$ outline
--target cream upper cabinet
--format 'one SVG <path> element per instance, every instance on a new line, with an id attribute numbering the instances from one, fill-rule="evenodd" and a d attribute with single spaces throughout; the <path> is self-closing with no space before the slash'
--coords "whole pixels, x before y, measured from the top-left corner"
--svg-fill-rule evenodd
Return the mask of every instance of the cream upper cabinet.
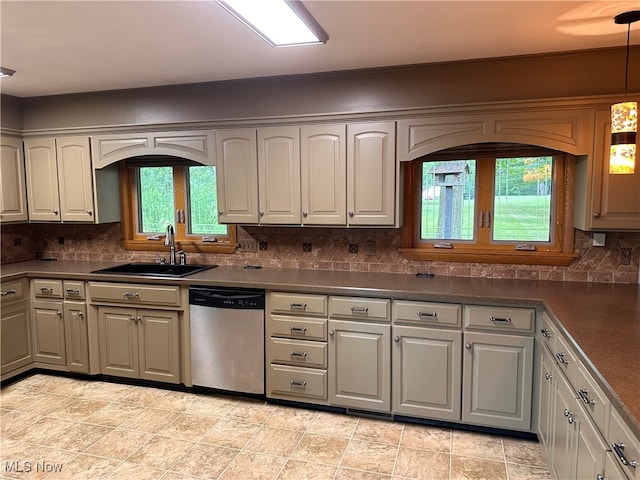
<path id="1" fill-rule="evenodd" d="M 107 169 L 100 171 L 93 171 L 89 137 L 62 137 L 60 138 L 48 138 L 26 139 L 24 143 L 29 220 L 39 222 L 84 222 L 89 223 L 118 221 L 120 216 L 119 205 L 117 169 Z M 98 217 L 98 210 L 102 211 L 102 216 Z"/>
<path id="2" fill-rule="evenodd" d="M 217 179 L 218 213 L 220 223 L 258 223 L 258 175 L 256 137 L 256 129 L 235 129 L 216 131 Z"/>
<path id="3" fill-rule="evenodd" d="M 4 223 L 13 222 L 23 222 L 28 220 L 24 164 L 23 148 L 21 139 L 10 137 L 1 137 L 0 142 L 0 222 Z"/>
<path id="4" fill-rule="evenodd" d="M 576 167 L 574 226 L 579 229 L 601 231 L 640 230 L 640 164 L 636 165 L 635 174 L 609 174 L 610 126 L 611 128 L 610 110 L 597 110 L 595 123 L 594 144 L 591 158 L 583 157 L 579 158 Z"/>
<path id="5" fill-rule="evenodd" d="M 346 125 L 334 125 L 303 126 L 300 130 L 301 142 L 301 183 L 302 223 L 308 225 L 346 225 Z"/>
<path id="6" fill-rule="evenodd" d="M 59 194 L 55 139 L 51 138 L 43 138 L 41 139 L 28 139 L 24 141 L 29 220 L 33 221 L 61 221 Z"/>
<path id="7" fill-rule="evenodd" d="M 395 149 L 395 122 L 382 122 L 378 123 L 349 124 L 347 135 L 347 208 L 348 216 L 347 221 L 349 225 L 373 226 L 382 225 L 392 226 L 396 223 L 397 195 Z"/>
<path id="8" fill-rule="evenodd" d="M 259 222 L 265 224 L 301 224 L 300 177 L 300 150 L 299 127 L 271 127 L 258 129 L 257 135 L 258 143 L 258 180 L 259 202 Z"/>

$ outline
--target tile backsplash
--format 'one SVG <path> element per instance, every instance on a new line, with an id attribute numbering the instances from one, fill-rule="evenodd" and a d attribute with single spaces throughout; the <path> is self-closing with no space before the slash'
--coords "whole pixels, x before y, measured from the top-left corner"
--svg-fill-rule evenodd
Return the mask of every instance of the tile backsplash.
<path id="1" fill-rule="evenodd" d="M 406 259 L 398 250 L 401 243 L 401 229 L 371 229 L 272 227 L 247 227 L 238 227 L 239 242 L 251 247 L 251 251 L 238 251 L 234 254 L 188 254 L 188 263 L 198 263 L 242 266 L 248 264 L 286 268 L 349 271 L 407 273 L 428 272 L 442 275 L 474 277 L 617 283 L 639 283 L 640 233 L 607 233 L 605 247 L 594 247 L 590 234 L 576 230 L 575 251 L 579 253 L 579 258 L 566 267 L 553 266 L 414 261 Z M 0 260 L 1 264 L 52 257 L 64 260 L 105 260 L 117 262 L 144 261 L 155 262 L 160 252 L 128 251 L 120 247 L 120 223 L 102 225 L 38 224 L 3 225 L 1 232 L 1 251 Z M 620 265 L 620 248 L 631 248 L 631 265 Z"/>

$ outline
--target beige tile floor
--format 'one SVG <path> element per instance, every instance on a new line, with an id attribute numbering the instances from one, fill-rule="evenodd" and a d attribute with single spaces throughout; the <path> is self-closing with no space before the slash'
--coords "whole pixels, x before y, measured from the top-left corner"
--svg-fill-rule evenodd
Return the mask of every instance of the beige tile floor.
<path id="1" fill-rule="evenodd" d="M 344 480 L 421 479 L 550 479 L 545 458 L 537 442 L 433 427 L 371 419 L 270 404 L 266 402 L 238 397 L 198 394 L 38 374 L 3 388 L 0 392 L 0 478 L 177 480 L 212 479 Z"/>

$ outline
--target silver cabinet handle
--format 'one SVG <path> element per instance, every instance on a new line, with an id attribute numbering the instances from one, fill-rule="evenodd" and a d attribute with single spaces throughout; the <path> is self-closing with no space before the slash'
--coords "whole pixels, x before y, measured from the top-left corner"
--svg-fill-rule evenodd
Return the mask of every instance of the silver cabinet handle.
<path id="1" fill-rule="evenodd" d="M 542 328 L 540 331 L 541 335 L 546 338 L 550 338 L 552 336 L 549 333 L 548 329 Z"/>
<path id="2" fill-rule="evenodd" d="M 354 217 L 355 213 L 354 215 L 354 211 L 350 210 L 348 212 L 349 217 Z"/>
<path id="3" fill-rule="evenodd" d="M 567 409 L 564 409 L 564 416 L 567 417 L 567 420 L 569 424 L 573 424 L 574 423 L 574 419 L 571 412 Z"/>
<path id="4" fill-rule="evenodd" d="M 220 210 L 219 212 L 218 210 L 218 216 L 223 216 L 224 214 L 224 212 Z"/>
<path id="5" fill-rule="evenodd" d="M 596 476 L 595 480 L 606 480 L 608 479 L 601 474 L 599 472 Z"/>
<path id="6" fill-rule="evenodd" d="M 569 362 L 564 358 L 564 354 L 559 352 L 555 354 L 556 357 L 561 364 L 565 365 L 565 366 L 569 364 Z"/>
<path id="7" fill-rule="evenodd" d="M 612 443 L 611 446 L 615 453 L 618 457 L 621 463 L 626 466 L 630 466 L 635 469 L 637 465 L 637 460 L 628 460 L 624 454 L 624 450 L 625 446 L 624 443 Z"/>
<path id="8" fill-rule="evenodd" d="M 336 333 L 332 330 L 330 331 L 329 332 L 329 336 L 333 337 L 335 334 Z"/>
<path id="9" fill-rule="evenodd" d="M 53 212 L 53 214 L 58 215 L 59 211 L 55 209 L 51 212 Z"/>
<path id="10" fill-rule="evenodd" d="M 260 211 L 259 213 L 260 217 L 262 217 L 266 214 L 265 213 L 264 211 Z"/>
<path id="11" fill-rule="evenodd" d="M 56 310 L 56 315 L 60 317 L 62 317 L 62 312 L 58 310 L 57 312 Z"/>
<path id="12" fill-rule="evenodd" d="M 290 332 L 293 333 L 305 334 L 307 330 L 307 328 L 305 327 L 300 327 L 290 326 Z"/>
<path id="13" fill-rule="evenodd" d="M 130 321 L 136 321 L 136 317 L 132 315 L 130 317 Z"/>
<path id="14" fill-rule="evenodd" d="M 124 293 L 123 291 L 123 296 L 127 297 L 128 299 L 137 298 L 139 297 L 139 294 L 137 292 L 133 292 L 125 291 Z"/>
<path id="15" fill-rule="evenodd" d="M 418 311 L 417 314 L 420 319 L 425 318 L 437 318 L 437 313 L 433 312 L 426 312 Z"/>
<path id="16" fill-rule="evenodd" d="M 466 349 L 471 349 L 472 347 L 472 343 L 466 343 L 465 346 Z"/>
<path id="17" fill-rule="evenodd" d="M 545 378 L 546 380 L 550 380 L 552 379 L 552 375 L 548 373 L 545 373 Z"/>
<path id="18" fill-rule="evenodd" d="M 290 380 L 290 385 L 293 387 L 303 388 L 306 387 L 307 383 L 306 381 L 301 381 L 293 380 L 294 379 Z"/>
<path id="19" fill-rule="evenodd" d="M 510 323 L 512 322 L 511 318 L 508 317 L 502 318 L 491 316 L 488 318 L 493 322 L 506 323 Z"/>
<path id="20" fill-rule="evenodd" d="M 396 343 L 400 341 L 400 337 L 399 336 L 395 336 L 394 338 L 394 342 L 396 342 Z"/>
<path id="21" fill-rule="evenodd" d="M 592 214 L 593 218 L 600 218 L 600 214 L 599 212 L 595 212 Z"/>
<path id="22" fill-rule="evenodd" d="M 585 404 L 591 405 L 595 405 L 595 400 L 591 399 L 588 398 L 588 390 L 584 389 L 580 389 L 579 388 L 578 393 L 580 397 Z"/>
<path id="23" fill-rule="evenodd" d="M 368 314 L 368 307 L 354 306 L 353 305 L 350 309 L 353 315 L 354 314 L 358 313 L 361 314 Z"/>
<path id="24" fill-rule="evenodd" d="M 0 292 L 0 295 L 4 297 L 4 296 L 11 295 L 15 295 L 17 293 L 15 289 L 11 289 L 13 290 L 4 291 Z"/>
<path id="25" fill-rule="evenodd" d="M 41 293 L 46 294 L 53 294 L 53 288 L 51 287 L 40 287 L 40 289 Z"/>
<path id="26" fill-rule="evenodd" d="M 307 357 L 307 353 L 306 352 L 302 352 L 290 351 L 290 356 L 294 357 L 305 358 Z"/>
<path id="27" fill-rule="evenodd" d="M 305 303 L 290 303 L 290 309 L 293 310 L 297 309 L 300 310 L 306 310 L 307 306 L 307 304 Z"/>
<path id="28" fill-rule="evenodd" d="M 65 290 L 68 295 L 78 295 L 80 294 L 80 290 L 78 289 L 74 289 L 68 288 Z"/>
<path id="29" fill-rule="evenodd" d="M 302 212 L 303 217 L 306 218 L 308 216 L 308 212 L 306 210 Z"/>
<path id="30" fill-rule="evenodd" d="M 90 217 L 91 216 L 93 215 L 93 212 L 90 210 L 88 210 L 87 213 Z"/>

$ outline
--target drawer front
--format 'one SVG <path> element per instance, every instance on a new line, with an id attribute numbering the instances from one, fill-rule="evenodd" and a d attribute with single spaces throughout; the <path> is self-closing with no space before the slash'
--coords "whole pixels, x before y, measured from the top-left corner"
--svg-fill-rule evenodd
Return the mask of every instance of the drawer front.
<path id="1" fill-rule="evenodd" d="M 567 377 L 572 385 L 576 385 L 578 365 L 576 354 L 573 351 L 568 345 L 564 338 L 557 336 L 556 338 L 554 356 L 556 362 Z"/>
<path id="2" fill-rule="evenodd" d="M 491 306 L 467 305 L 464 310 L 464 323 L 465 327 L 474 327 L 505 331 L 532 332 L 535 324 L 535 310 L 526 308 Z"/>
<path id="3" fill-rule="evenodd" d="M 640 479 L 640 440 L 634 436 L 617 412 L 613 408 L 611 410 L 607 439 L 608 447 L 611 448 L 613 455 L 621 469 L 633 480 Z M 632 463 L 635 462 L 635 469 Z"/>
<path id="4" fill-rule="evenodd" d="M 0 288 L 0 303 L 4 305 L 16 301 L 24 300 L 27 296 L 28 288 L 26 279 L 19 280 L 3 282 Z"/>
<path id="5" fill-rule="evenodd" d="M 537 333 L 543 344 L 547 346 L 550 351 L 554 352 L 557 335 L 557 332 L 550 318 L 545 311 L 542 315 L 541 325 Z"/>
<path id="6" fill-rule="evenodd" d="M 327 346 L 325 342 L 302 341 L 280 338 L 270 338 L 268 347 L 269 363 L 275 363 L 320 368 L 327 368 Z"/>
<path id="7" fill-rule="evenodd" d="M 122 303 L 132 305 L 150 305 L 177 306 L 181 305 L 180 290 L 178 286 L 156 286 L 132 284 L 102 283 L 89 283 L 89 288 L 92 302 L 101 301 Z"/>
<path id="8" fill-rule="evenodd" d="M 581 363 L 578 363 L 577 378 L 575 386 L 578 394 L 578 400 L 582 403 L 584 408 L 588 411 L 600 431 L 604 434 L 607 430 L 607 426 L 606 422 L 608 421 L 610 404 L 607 398 L 602 391 L 593 378 Z"/>
<path id="9" fill-rule="evenodd" d="M 462 306 L 458 304 L 453 304 L 422 302 L 417 302 L 398 300 L 393 302 L 393 318 L 394 322 L 451 326 L 461 326 Z"/>
<path id="10" fill-rule="evenodd" d="M 327 337 L 327 320 L 323 319 L 302 317 L 298 317 L 275 315 L 271 314 L 269 319 L 268 326 L 268 332 L 269 336 L 283 337 L 299 339 L 316 340 L 322 340 L 326 341 Z"/>
<path id="11" fill-rule="evenodd" d="M 299 294 L 274 292 L 270 294 L 271 304 L 271 308 L 273 312 L 292 313 L 300 314 L 327 315 L 327 296 L 321 295 Z"/>
<path id="12" fill-rule="evenodd" d="M 32 279 L 33 294 L 35 298 L 63 298 L 63 280 L 45 279 Z"/>
<path id="13" fill-rule="evenodd" d="M 268 392 L 270 396 L 289 396 L 327 400 L 327 374 L 326 370 L 317 370 L 306 368 L 282 366 L 278 365 L 270 365 L 268 368 Z"/>
<path id="14" fill-rule="evenodd" d="M 64 294 L 64 298 L 70 300 L 83 300 L 86 298 L 85 291 L 85 283 L 82 281 L 76 281 L 64 280 L 63 285 Z"/>
<path id="15" fill-rule="evenodd" d="M 390 321 L 390 300 L 386 299 L 380 299 L 353 297 L 330 297 L 329 302 L 329 310 L 330 316 L 334 317 L 351 318 L 367 320 L 377 319 Z"/>

